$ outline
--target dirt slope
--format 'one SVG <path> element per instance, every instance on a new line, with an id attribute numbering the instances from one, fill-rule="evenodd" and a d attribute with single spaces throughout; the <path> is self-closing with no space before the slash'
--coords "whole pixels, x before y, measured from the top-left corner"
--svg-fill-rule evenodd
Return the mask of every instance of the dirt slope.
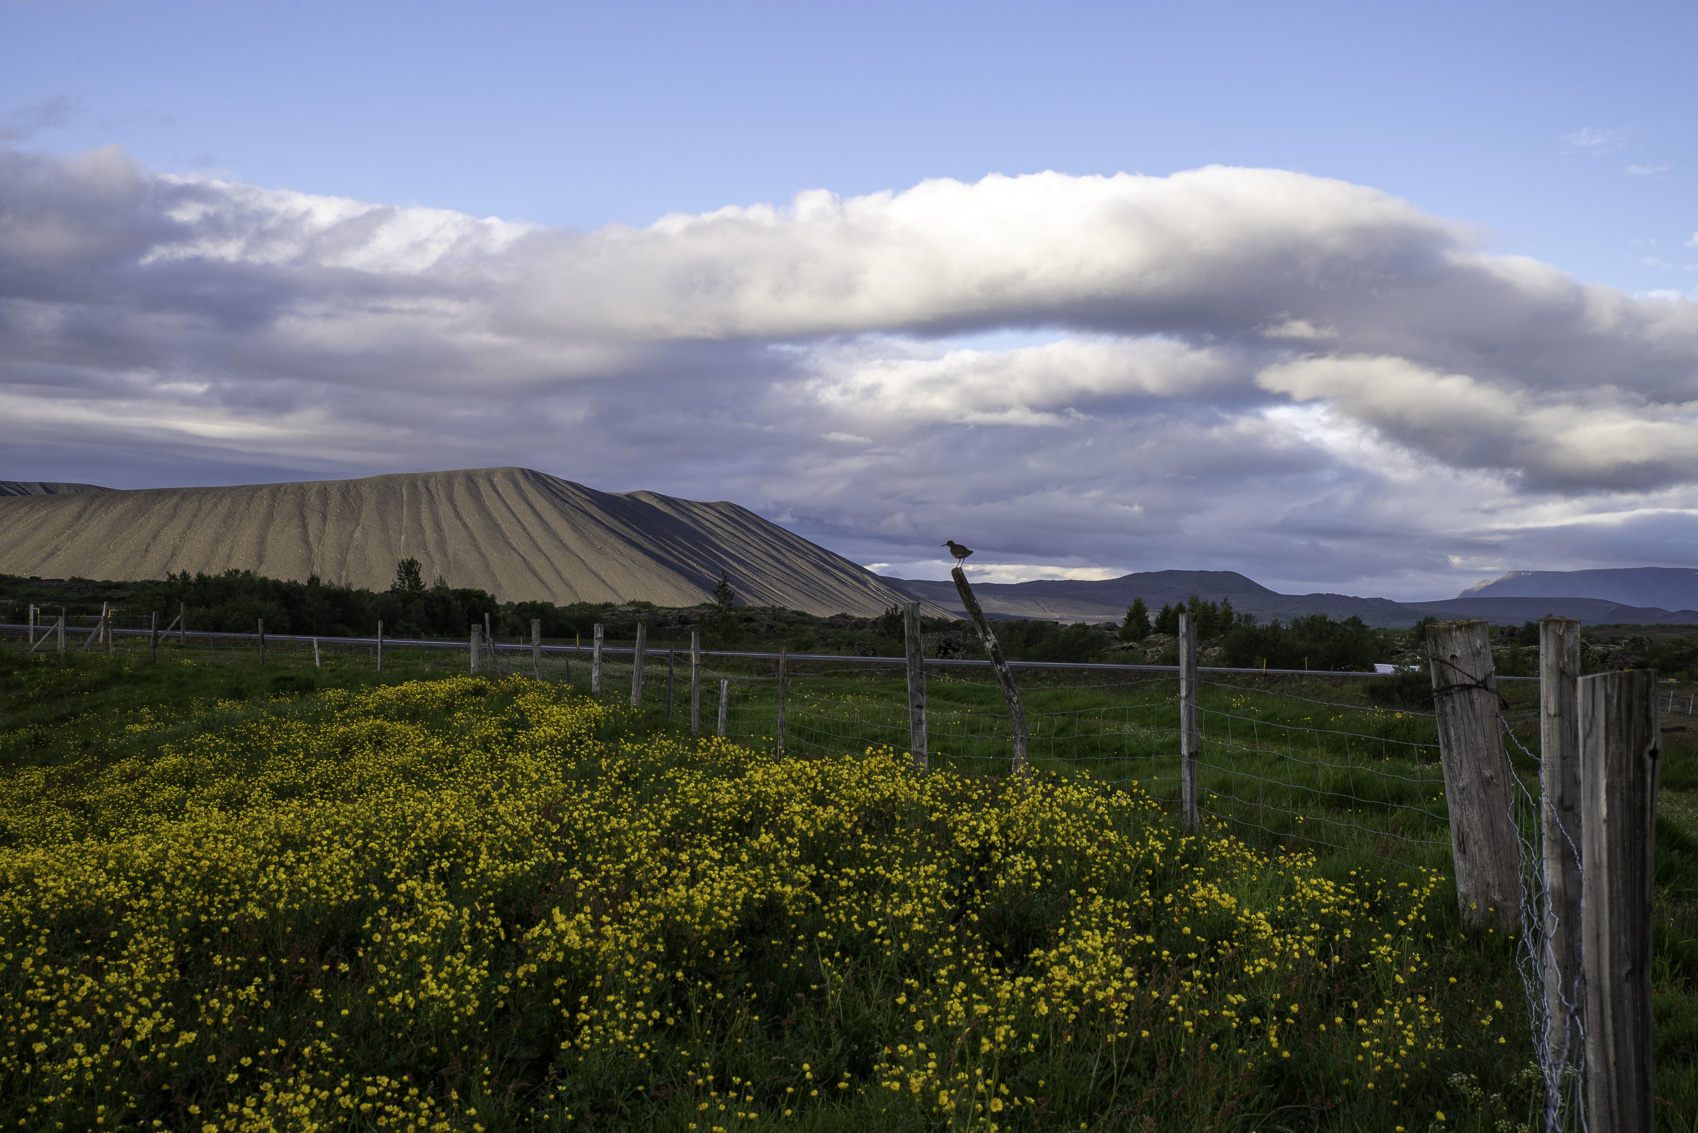
<path id="1" fill-rule="evenodd" d="M 426 580 L 483 588 L 506 600 L 593 601 L 646 600 L 673 607 L 706 601 L 724 569 L 743 600 L 822 614 L 876 615 L 904 598 L 874 574 L 734 504 L 697 502 L 645 492 L 607 493 L 527 469 L 497 468 L 268 485 L 15 495 L 0 499 L 0 573 L 102 579 L 158 578 L 175 571 L 216 572 L 239 567 L 272 577 L 303 580 L 314 573 L 326 581 L 384 590 L 393 580 L 398 559 L 419 558 Z"/>

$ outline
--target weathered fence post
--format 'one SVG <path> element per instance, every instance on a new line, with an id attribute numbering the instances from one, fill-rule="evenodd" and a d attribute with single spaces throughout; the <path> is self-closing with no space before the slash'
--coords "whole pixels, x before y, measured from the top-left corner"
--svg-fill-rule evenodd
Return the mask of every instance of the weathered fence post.
<path id="1" fill-rule="evenodd" d="M 157 664 L 159 635 L 159 612 L 154 610 L 151 614 L 150 639 L 150 661 Z"/>
<path id="2" fill-rule="evenodd" d="M 28 611 L 28 640 L 32 653 L 36 643 L 35 632 L 37 621 L 37 608 L 34 604 L 30 604 Z"/>
<path id="3" fill-rule="evenodd" d="M 383 672 L 384 648 L 384 622 L 380 619 L 377 623 L 376 646 L 376 669 L 379 674 Z"/>
<path id="4" fill-rule="evenodd" d="M 179 644 L 180 648 L 186 647 L 186 601 L 180 602 L 178 619 L 179 631 Z"/>
<path id="5" fill-rule="evenodd" d="M 1026 720 L 1019 694 L 1008 665 L 960 566 L 956 566 L 951 572 L 957 589 L 986 650 L 1009 707 L 1012 738 L 1012 773 L 1023 776 L 1027 773 L 1028 749 Z"/>
<path id="6" fill-rule="evenodd" d="M 1547 903 L 1543 912 L 1546 955 L 1542 958 L 1547 1016 L 1546 1047 L 1553 1075 L 1548 1082 L 1547 1117 L 1555 1117 L 1563 1069 L 1580 1064 L 1582 1053 L 1582 889 L 1581 856 L 1582 835 L 1578 684 L 1580 673 L 1580 622 L 1548 616 L 1540 621 L 1540 677 L 1541 827 Z"/>
<path id="7" fill-rule="evenodd" d="M 776 735 L 777 755 L 783 757 L 785 749 L 785 722 L 787 695 L 787 674 L 786 670 L 787 650 L 781 646 L 777 665 L 778 693 Z"/>
<path id="8" fill-rule="evenodd" d="M 601 691 L 602 663 L 602 652 L 604 637 L 604 627 L 599 623 L 594 625 L 593 630 L 591 677 L 591 696 L 599 696 Z"/>
<path id="9" fill-rule="evenodd" d="M 1660 764 L 1660 741 L 1654 670 L 1621 670 L 1579 679 L 1582 792 L 1583 946 L 1585 1013 L 1587 1128 L 1622 1133 L 1651 1133 L 1654 1121 L 1653 1013 L 1651 995 L 1654 821 Z"/>
<path id="10" fill-rule="evenodd" d="M 1465 923 L 1508 933 L 1519 925 L 1521 916 L 1517 834 L 1511 812 L 1511 772 L 1503 745 L 1498 716 L 1498 701 L 1487 624 L 1482 621 L 1433 623 L 1427 633 L 1438 734 L 1460 910 Z"/>
<path id="11" fill-rule="evenodd" d="M 263 618 L 257 619 L 258 625 L 257 633 L 258 645 L 258 656 L 259 664 L 263 665 L 265 662 L 266 640 Z"/>
<path id="12" fill-rule="evenodd" d="M 1181 780 L 1181 808 L 1185 825 L 1194 831 L 1200 827 L 1200 819 L 1197 777 L 1200 748 L 1200 735 L 1197 696 L 1197 647 L 1195 616 L 1182 610 L 1179 614 L 1179 653 Z"/>
<path id="13" fill-rule="evenodd" d="M 113 655 L 114 649 L 112 626 L 112 610 L 110 601 L 104 601 L 101 616 L 100 627 L 103 643 L 109 656 Z"/>
<path id="14" fill-rule="evenodd" d="M 642 701 L 644 663 L 646 650 L 646 623 L 638 621 L 633 661 L 631 704 L 632 709 L 640 709 Z"/>
<path id="15" fill-rule="evenodd" d="M 542 656 L 541 645 L 541 619 L 532 619 L 531 626 L 531 639 L 533 666 L 533 678 L 540 682 L 542 678 L 541 665 Z"/>
<path id="16" fill-rule="evenodd" d="M 926 694 L 923 648 L 918 601 L 904 603 L 904 623 L 908 696 L 910 716 L 910 743 L 912 759 L 916 770 L 928 770 Z"/>
<path id="17" fill-rule="evenodd" d="M 700 639 L 698 630 L 692 630 L 690 650 L 690 728 L 693 736 L 700 736 L 700 702 L 701 698 L 700 677 Z"/>
<path id="18" fill-rule="evenodd" d="M 1662 764 L 1661 741 L 1657 727 L 1657 674 L 1651 669 L 1626 669 L 1578 679 L 1581 708 L 1581 864 L 1587 896 L 1583 903 L 1583 960 L 1586 976 L 1586 1126 L 1616 1133 L 1650 1133 L 1656 1104 L 1650 1004 L 1650 904 L 1657 809 L 1657 773 Z"/>
<path id="19" fill-rule="evenodd" d="M 57 652 L 62 654 L 66 652 L 66 628 L 67 610 L 62 605 L 59 609 L 59 616 L 57 628 Z"/>
<path id="20" fill-rule="evenodd" d="M 729 687 L 729 678 L 721 678 L 719 685 L 719 695 L 717 729 L 717 735 L 722 738 L 726 736 Z"/>
<path id="21" fill-rule="evenodd" d="M 322 667 L 319 646 L 319 640 L 316 636 L 312 638 L 313 645 L 313 649 L 315 669 L 321 669 Z"/>
<path id="22" fill-rule="evenodd" d="M 674 690 L 675 646 L 669 645 L 667 655 L 666 708 L 665 713 L 668 722 L 672 719 L 674 707 Z"/>
<path id="23" fill-rule="evenodd" d="M 481 627 L 474 622 L 470 627 L 469 645 L 470 665 L 469 670 L 473 675 L 480 671 L 480 654 L 481 650 L 480 639 Z"/>

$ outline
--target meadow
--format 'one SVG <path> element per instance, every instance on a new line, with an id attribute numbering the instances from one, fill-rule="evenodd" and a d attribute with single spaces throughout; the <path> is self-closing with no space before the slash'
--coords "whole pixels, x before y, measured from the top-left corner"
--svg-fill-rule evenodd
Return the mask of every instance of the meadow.
<path id="1" fill-rule="evenodd" d="M 1372 813 L 1334 819 L 1357 840 L 1333 847 L 1268 823 L 1222 822 L 1189 836 L 1170 819 L 1161 690 L 1035 687 L 1038 716 L 1099 738 L 1128 721 L 1113 755 L 1052 742 L 1028 781 L 996 775 L 994 705 L 973 682 L 937 682 L 933 770 L 920 775 L 885 727 L 891 682 L 820 672 L 793 695 L 790 756 L 780 761 L 758 727 L 769 708 L 748 672 L 742 724 L 728 740 L 692 738 L 661 706 L 520 676 L 457 676 L 441 658 L 394 654 L 380 679 L 364 657 L 275 654 L 265 666 L 167 648 L 156 665 L 141 656 L 0 657 L 5 694 L 0 740 L 0 1125 L 26 1129 L 757 1129 L 1516 1129 L 1532 1123 L 1538 1100 L 1511 941 L 1462 933 L 1441 854 L 1396 852 Z M 1691 1129 L 1698 1105 L 1693 1066 L 1697 844 L 1673 816 L 1659 827 L 1659 1083 L 1666 1129 Z M 1421 717 L 1241 686 L 1209 692 L 1214 712 L 1259 723 L 1245 750 L 1277 749 L 1277 728 L 1324 719 L 1333 732 L 1419 746 Z M 1664 797 L 1678 805 L 1698 783 L 1692 753 L 1672 746 Z M 1442 800 L 1419 799 L 1424 818 L 1395 821 L 1443 823 Z M 1308 778 L 1283 785 L 1324 803 Z"/>

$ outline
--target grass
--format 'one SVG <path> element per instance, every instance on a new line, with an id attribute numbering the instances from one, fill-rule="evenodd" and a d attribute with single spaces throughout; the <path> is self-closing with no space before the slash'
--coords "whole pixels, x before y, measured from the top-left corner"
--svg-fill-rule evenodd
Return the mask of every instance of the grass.
<path id="1" fill-rule="evenodd" d="M 0 978 L 7 992 L 0 1047 L 0 1124 L 23 1128 L 584 1128 L 1031 1129 L 1499 1129 L 1529 1122 L 1536 1094 L 1509 942 L 1462 935 L 1445 872 L 1420 854 L 1385 855 L 1388 800 L 1358 799 L 1357 843 L 1313 847 L 1302 828 L 1185 837 L 1164 812 L 1170 686 L 1084 688 L 1050 676 L 1030 681 L 1039 771 L 1031 787 L 982 773 L 999 757 L 995 688 L 933 680 L 934 775 L 917 776 L 876 740 L 907 729 L 900 682 L 804 672 L 786 704 L 793 760 L 773 761 L 754 672 L 739 673 L 746 742 L 693 741 L 657 695 L 638 712 L 616 706 L 614 671 L 604 700 L 526 680 L 448 677 L 464 658 L 391 653 L 380 681 L 367 657 L 274 653 L 264 668 L 231 655 L 215 665 L 167 650 L 158 666 L 138 658 L 0 656 Z M 1688 820 L 1698 756 L 1671 734 L 1658 836 L 1657 970 L 1660 1128 L 1689 1129 L 1698 1110 L 1692 987 L 1698 975 L 1698 841 Z M 1292 750 L 1280 728 L 1325 724 L 1317 764 L 1283 787 L 1325 802 L 1327 777 L 1378 770 L 1365 743 L 1421 744 L 1422 716 L 1311 703 L 1362 694 L 1319 682 L 1205 691 L 1208 710 L 1256 722 L 1254 743 L 1218 744 L 1217 760 L 1261 761 Z M 1083 737 L 1133 754 L 1066 762 Z"/>

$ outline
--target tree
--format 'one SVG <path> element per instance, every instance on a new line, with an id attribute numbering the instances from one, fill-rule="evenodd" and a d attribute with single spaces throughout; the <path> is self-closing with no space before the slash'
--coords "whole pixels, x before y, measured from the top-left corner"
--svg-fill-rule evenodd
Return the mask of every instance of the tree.
<path id="1" fill-rule="evenodd" d="M 1135 597 L 1127 613 L 1119 632 L 1119 640 L 1127 642 L 1137 642 L 1147 637 L 1152 631 L 1148 608 L 1142 597 Z"/>
<path id="2" fill-rule="evenodd" d="M 729 611 L 736 602 L 737 596 L 729 581 L 728 572 L 722 571 L 722 576 L 713 593 L 714 602 L 724 611 Z"/>
<path id="3" fill-rule="evenodd" d="M 391 588 L 393 592 L 413 596 L 425 594 L 426 587 L 422 577 L 422 566 L 416 558 L 408 557 L 397 562 L 395 581 Z"/>
<path id="4" fill-rule="evenodd" d="M 1180 609 L 1170 604 L 1165 604 L 1155 618 L 1153 628 L 1155 632 L 1172 636 L 1178 634 L 1178 616 Z"/>

